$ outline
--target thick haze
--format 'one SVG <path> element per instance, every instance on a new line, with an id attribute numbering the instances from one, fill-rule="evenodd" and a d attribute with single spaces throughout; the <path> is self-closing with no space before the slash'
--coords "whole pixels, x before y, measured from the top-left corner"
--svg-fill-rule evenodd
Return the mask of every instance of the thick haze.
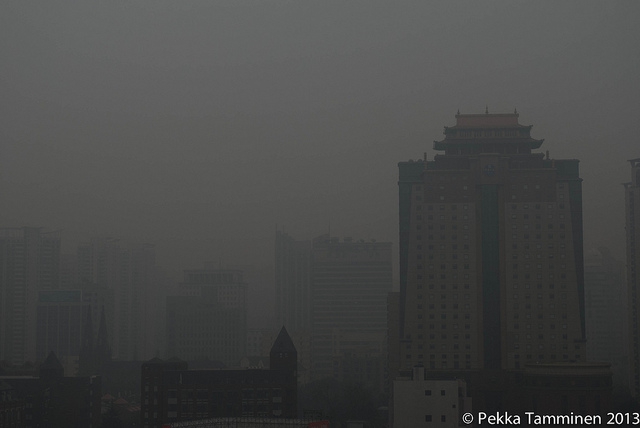
<path id="1" fill-rule="evenodd" d="M 227 263 L 271 263 L 276 223 L 301 240 L 323 233 L 397 242 L 397 162 L 434 154 L 431 141 L 442 138 L 443 127 L 455 124 L 454 113 L 511 112 L 517 107 L 522 125 L 533 124 L 532 137 L 546 139 L 541 151 L 549 150 L 552 158 L 580 158 L 584 192 L 585 246 L 607 244 L 619 258 L 624 254 L 624 197 L 621 183 L 630 179 L 628 159 L 640 157 L 637 126 L 640 115 L 640 2 L 549 1 L 417 2 L 326 1 L 308 2 L 165 1 L 13 2 L 0 5 L 0 226 L 39 226 L 64 230 L 65 251 L 73 251 L 72 243 L 97 233 L 157 243 L 160 260 L 176 268 L 200 266 L 203 260 L 218 259 Z"/>

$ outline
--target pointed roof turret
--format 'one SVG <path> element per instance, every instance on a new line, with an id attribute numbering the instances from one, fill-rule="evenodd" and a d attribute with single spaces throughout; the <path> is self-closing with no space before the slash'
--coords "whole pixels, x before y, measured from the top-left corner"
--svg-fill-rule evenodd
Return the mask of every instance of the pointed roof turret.
<path id="1" fill-rule="evenodd" d="M 285 327 L 283 326 L 280 331 L 271 349 L 271 353 L 285 353 L 297 352 L 297 351 L 293 342 Z"/>
<path id="2" fill-rule="evenodd" d="M 53 351 L 50 351 L 49 355 L 41 365 L 39 371 L 39 377 L 41 378 L 52 379 L 64 377 L 64 368 L 58 359 Z"/>

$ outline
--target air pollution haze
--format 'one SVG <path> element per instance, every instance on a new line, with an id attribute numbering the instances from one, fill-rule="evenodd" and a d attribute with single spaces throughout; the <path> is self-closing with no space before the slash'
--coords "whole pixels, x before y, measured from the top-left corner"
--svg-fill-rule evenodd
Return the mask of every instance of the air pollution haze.
<path id="1" fill-rule="evenodd" d="M 552 158 L 580 158 L 583 182 L 585 246 L 606 245 L 621 259 L 624 253 L 624 196 L 621 183 L 628 181 L 628 160 L 639 156 L 636 128 L 640 111 L 639 3 L 584 1 L 550 2 L 416 2 L 336 1 L 316 2 L 173 1 L 133 2 L 12 2 L 1 5 L 0 36 L 0 223 L 3 227 L 36 226 L 63 230 L 65 251 L 73 251 L 74 243 L 99 234 L 155 243 L 160 263 L 174 270 L 202 265 L 204 259 L 226 263 L 267 265 L 272 262 L 274 230 L 281 226 L 294 236 L 306 239 L 324 233 L 398 243 L 397 162 L 433 156 L 432 141 L 441 139 L 443 126 L 453 126 L 455 113 L 508 113 L 518 109 L 521 124 L 533 125 L 532 137 L 544 140 Z"/>

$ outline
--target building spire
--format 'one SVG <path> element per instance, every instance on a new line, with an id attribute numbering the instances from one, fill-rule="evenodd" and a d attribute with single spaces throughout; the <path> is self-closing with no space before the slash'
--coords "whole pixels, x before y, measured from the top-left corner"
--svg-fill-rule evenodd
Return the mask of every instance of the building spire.
<path id="1" fill-rule="evenodd" d="M 93 335 L 92 316 L 91 307 L 89 304 L 85 313 L 85 316 L 82 328 L 82 337 L 81 350 L 89 353 L 93 352 Z"/>
<path id="2" fill-rule="evenodd" d="M 82 325 L 82 335 L 81 348 L 79 352 L 79 374 L 84 375 L 88 375 L 93 374 L 92 364 L 94 356 L 94 351 L 92 317 L 91 307 L 89 304 L 86 309 Z"/>
<path id="3" fill-rule="evenodd" d="M 96 345 L 96 356 L 107 361 L 111 359 L 111 350 L 108 342 L 108 338 L 106 320 L 105 311 L 104 306 L 102 306 L 100 322 L 98 330 L 98 335 Z"/>

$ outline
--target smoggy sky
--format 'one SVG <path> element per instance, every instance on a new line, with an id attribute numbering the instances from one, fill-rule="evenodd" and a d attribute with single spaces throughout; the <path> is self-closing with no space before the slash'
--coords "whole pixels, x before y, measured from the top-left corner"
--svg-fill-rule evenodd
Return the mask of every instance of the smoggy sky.
<path id="1" fill-rule="evenodd" d="M 517 107 L 521 124 L 533 124 L 532 137 L 546 139 L 541 151 L 549 150 L 552 158 L 579 158 L 583 177 L 585 246 L 608 245 L 619 258 L 624 256 L 624 197 L 622 184 L 630 178 L 628 159 L 640 157 L 636 127 L 640 116 L 640 1 L 572 1 L 394 2 L 358 1 L 162 1 L 13 2 L 0 7 L 0 226 L 39 226 L 63 230 L 67 244 L 98 233 L 157 243 L 161 261 L 184 267 L 200 266 L 204 260 L 219 259 L 225 263 L 271 262 L 276 224 L 302 240 L 330 230 L 335 235 L 397 242 L 397 162 L 433 154 L 432 140 L 441 139 L 444 126 L 455 125 L 454 113 L 511 112 Z"/>

